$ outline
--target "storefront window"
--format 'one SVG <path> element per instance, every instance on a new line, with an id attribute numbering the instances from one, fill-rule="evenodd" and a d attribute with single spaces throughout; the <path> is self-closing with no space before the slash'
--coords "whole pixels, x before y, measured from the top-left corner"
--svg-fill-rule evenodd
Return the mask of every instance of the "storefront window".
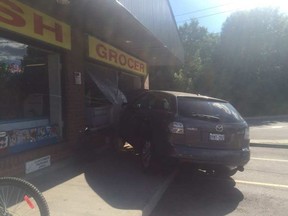
<path id="1" fill-rule="evenodd" d="M 127 102 L 126 98 L 122 91 L 118 87 L 118 72 L 113 69 L 105 67 L 88 64 L 85 75 L 85 103 L 86 125 L 91 128 L 100 128 L 109 126 L 114 125 L 118 122 L 122 104 Z"/>
<path id="2" fill-rule="evenodd" d="M 62 133 L 62 105 L 60 71 L 60 59 L 59 54 L 50 52 L 21 43 L 6 39 L 0 37 L 0 130 L 0 156 L 42 146 L 49 144 L 57 143 Z"/>
<path id="3" fill-rule="evenodd" d="M 0 39 L 0 117 L 0 122 L 7 121 L 11 121 L 29 118 L 49 118 L 49 91 L 47 57 L 47 53 L 20 43 L 1 38 Z"/>

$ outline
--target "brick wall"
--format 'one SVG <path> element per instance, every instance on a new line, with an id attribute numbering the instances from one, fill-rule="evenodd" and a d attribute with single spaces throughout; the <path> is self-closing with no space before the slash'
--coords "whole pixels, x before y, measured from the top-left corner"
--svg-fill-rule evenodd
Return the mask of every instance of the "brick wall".
<path id="1" fill-rule="evenodd" d="M 68 148 L 66 143 L 62 143 L 60 144 L 43 147 L 38 149 L 32 150 L 25 152 L 16 154 L 0 159 L 0 176 L 21 176 L 25 174 L 25 166 L 26 162 L 40 158 L 49 155 L 51 156 L 51 165 L 52 165 L 63 159 L 71 157 L 74 153 Z"/>
<path id="2" fill-rule="evenodd" d="M 72 146 L 76 145 L 79 138 L 80 131 L 84 129 L 84 82 L 83 78 L 84 72 L 84 43 L 85 41 L 83 33 L 77 29 L 72 29 L 72 47 L 71 52 L 66 53 L 63 60 L 64 71 L 63 84 L 63 109 L 64 131 L 64 137 L 67 141 Z M 75 84 L 75 72 L 80 72 L 82 79 L 82 84 L 80 85 Z"/>
<path id="3" fill-rule="evenodd" d="M 77 150 L 77 145 L 82 145 L 79 141 L 79 131 L 84 129 L 84 86 L 83 82 L 84 64 L 84 47 L 85 39 L 83 33 L 77 29 L 72 29 L 72 50 L 65 52 L 62 56 L 62 80 L 63 116 L 64 128 L 63 135 L 64 143 L 44 147 L 37 149 L 31 150 L 2 158 L 0 158 L 0 176 L 8 175 L 11 176 L 25 174 L 25 162 L 33 160 L 49 155 L 51 156 L 51 163 L 54 163 L 62 159 L 72 156 L 76 148 Z M 75 85 L 75 76 L 74 72 L 80 72 L 82 75 L 82 85 Z"/>

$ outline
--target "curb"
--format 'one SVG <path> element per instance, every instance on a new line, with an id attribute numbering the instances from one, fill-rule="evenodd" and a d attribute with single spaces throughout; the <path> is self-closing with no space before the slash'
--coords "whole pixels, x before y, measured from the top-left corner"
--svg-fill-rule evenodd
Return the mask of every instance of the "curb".
<path id="1" fill-rule="evenodd" d="M 249 121 L 250 120 L 257 120 L 261 119 L 262 121 L 262 119 L 266 120 L 266 119 L 270 120 L 273 119 L 277 119 L 277 120 L 279 119 L 288 118 L 288 115 L 277 115 L 273 116 L 257 116 L 247 117 L 243 117 L 244 119 Z"/>
<path id="2" fill-rule="evenodd" d="M 174 179 L 178 171 L 176 168 L 167 178 L 164 182 L 158 189 L 154 194 L 152 197 L 145 206 L 142 211 L 142 212 L 141 216 L 149 216 L 152 212 L 156 206 L 158 202 L 159 202 L 166 190 L 169 186 L 170 184 Z"/>
<path id="3" fill-rule="evenodd" d="M 260 147 L 273 148 L 277 148 L 288 149 L 288 144 L 272 144 L 256 143 L 250 143 L 250 146 L 253 147 Z"/>

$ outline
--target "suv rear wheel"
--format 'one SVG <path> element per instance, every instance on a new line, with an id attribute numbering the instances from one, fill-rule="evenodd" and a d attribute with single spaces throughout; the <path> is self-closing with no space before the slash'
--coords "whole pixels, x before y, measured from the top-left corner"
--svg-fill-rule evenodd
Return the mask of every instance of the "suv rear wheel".
<path id="1" fill-rule="evenodd" d="M 144 170 L 146 171 L 150 170 L 154 167 L 155 163 L 155 156 L 154 149 L 152 143 L 149 139 L 145 139 L 142 141 L 140 157 L 141 157 L 141 164 Z"/>

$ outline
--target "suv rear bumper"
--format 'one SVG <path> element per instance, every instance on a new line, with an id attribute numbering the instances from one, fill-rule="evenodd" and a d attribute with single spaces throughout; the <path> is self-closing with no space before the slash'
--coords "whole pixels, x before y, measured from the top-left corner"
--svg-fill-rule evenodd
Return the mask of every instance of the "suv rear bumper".
<path id="1" fill-rule="evenodd" d="M 219 165 L 223 165 L 229 167 L 238 167 L 243 166 L 249 162 L 250 158 L 250 152 L 249 148 L 245 148 L 240 150 L 230 150 L 212 149 L 208 149 L 194 148 L 183 146 L 173 146 L 170 150 L 169 156 L 180 160 L 198 163 L 204 164 Z"/>

